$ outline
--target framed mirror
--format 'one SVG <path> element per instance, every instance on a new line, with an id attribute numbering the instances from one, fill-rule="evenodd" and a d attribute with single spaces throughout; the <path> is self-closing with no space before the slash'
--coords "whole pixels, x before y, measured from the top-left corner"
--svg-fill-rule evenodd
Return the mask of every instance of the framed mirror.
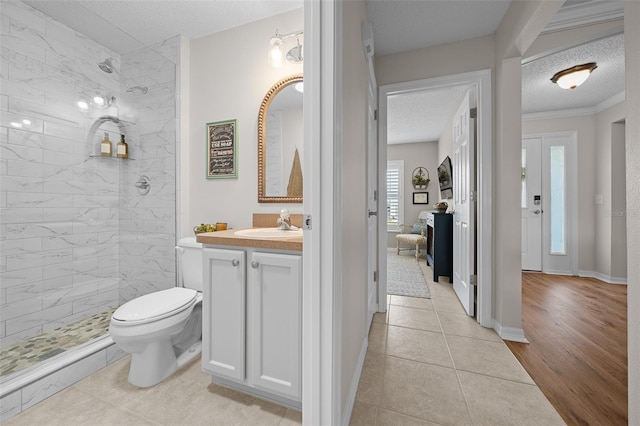
<path id="1" fill-rule="evenodd" d="M 303 181 L 303 113 L 302 74 L 297 74 L 282 79 L 273 85 L 266 94 L 260 107 L 258 119 L 258 203 L 302 203 L 303 199 L 302 187 Z"/>

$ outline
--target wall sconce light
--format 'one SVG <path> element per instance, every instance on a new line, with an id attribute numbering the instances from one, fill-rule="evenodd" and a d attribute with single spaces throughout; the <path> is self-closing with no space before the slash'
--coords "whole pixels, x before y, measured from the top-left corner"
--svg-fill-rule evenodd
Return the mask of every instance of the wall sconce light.
<path id="1" fill-rule="evenodd" d="M 585 63 L 586 64 L 579 65 L 557 72 L 551 79 L 552 82 L 558 84 L 558 86 L 564 89 L 573 89 L 585 82 L 593 70 L 597 69 L 597 65 L 595 62 Z"/>
<path id="2" fill-rule="evenodd" d="M 302 47 L 300 43 L 300 36 L 303 35 L 303 31 L 296 31 L 286 34 L 279 34 L 277 29 L 275 35 L 270 39 L 269 46 L 269 63 L 272 67 L 277 68 L 281 67 L 285 58 L 291 63 L 299 63 L 303 62 Z M 296 37 L 297 41 L 297 45 L 290 49 L 285 56 L 284 50 L 285 39 L 292 37 Z"/>

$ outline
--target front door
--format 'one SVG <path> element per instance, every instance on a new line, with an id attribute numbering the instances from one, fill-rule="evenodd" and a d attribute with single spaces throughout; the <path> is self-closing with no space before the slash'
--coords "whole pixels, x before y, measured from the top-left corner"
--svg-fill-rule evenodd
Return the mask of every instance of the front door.
<path id="1" fill-rule="evenodd" d="M 522 194 L 521 198 L 522 218 L 522 269 L 569 275 L 577 273 L 577 191 L 568 190 L 577 187 L 577 171 L 576 140 L 574 132 L 560 132 L 522 138 Z"/>
<path id="2" fill-rule="evenodd" d="M 521 217 L 522 247 L 522 270 L 542 271 L 542 225 L 543 205 L 542 190 L 541 155 L 542 138 L 527 138 L 522 141 L 521 188 Z"/>
<path id="3" fill-rule="evenodd" d="M 453 236 L 454 240 L 453 249 L 453 287 L 468 315 L 473 316 L 475 312 L 475 293 L 474 286 L 471 281 L 475 271 L 475 162 L 475 126 L 474 121 L 471 117 L 470 92 L 467 93 L 454 117 L 453 126 L 453 178 L 454 200 Z"/>

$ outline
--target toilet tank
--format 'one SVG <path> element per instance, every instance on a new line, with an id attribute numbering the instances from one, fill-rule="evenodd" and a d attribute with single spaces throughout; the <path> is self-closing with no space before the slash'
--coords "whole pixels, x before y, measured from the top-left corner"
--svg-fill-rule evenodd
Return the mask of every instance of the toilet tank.
<path id="1" fill-rule="evenodd" d="M 196 237 L 186 237 L 179 240 L 176 248 L 178 256 L 178 284 L 190 289 L 201 291 L 203 290 L 202 279 L 203 281 L 202 252 L 202 244 L 196 242 Z"/>

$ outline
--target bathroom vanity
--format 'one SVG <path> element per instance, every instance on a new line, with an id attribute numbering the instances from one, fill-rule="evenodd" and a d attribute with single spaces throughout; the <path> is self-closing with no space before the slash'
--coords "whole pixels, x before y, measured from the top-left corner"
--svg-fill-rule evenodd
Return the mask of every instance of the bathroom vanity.
<path id="1" fill-rule="evenodd" d="M 301 322 L 302 236 L 289 237 L 258 231 L 257 236 L 238 236 L 235 230 L 198 234 L 198 242 L 203 243 L 203 315 L 202 368 L 211 375 L 214 382 L 295 408 L 301 409 Z"/>

